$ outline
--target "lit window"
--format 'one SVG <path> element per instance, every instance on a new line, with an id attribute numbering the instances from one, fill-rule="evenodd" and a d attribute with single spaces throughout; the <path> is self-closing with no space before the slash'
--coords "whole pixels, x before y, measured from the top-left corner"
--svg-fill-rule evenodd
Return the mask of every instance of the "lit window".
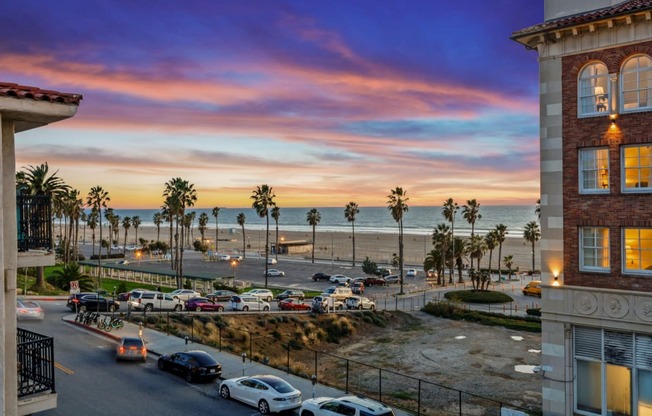
<path id="1" fill-rule="evenodd" d="M 609 252 L 609 228 L 598 228 L 584 227 L 580 229 L 580 269 L 586 271 L 603 271 L 608 272 L 610 267 Z"/>
<path id="2" fill-rule="evenodd" d="M 624 272 L 637 273 L 652 274 L 652 228 L 624 228 L 623 236 L 624 240 Z"/>
<path id="3" fill-rule="evenodd" d="M 623 192 L 631 192 L 652 191 L 652 146 L 647 145 L 641 146 L 628 146 L 622 148 L 622 164 L 623 168 L 622 179 L 623 182 L 622 187 Z"/>
<path id="4" fill-rule="evenodd" d="M 579 153 L 579 166 L 580 170 L 579 177 L 579 188 L 581 193 L 609 193 L 609 153 L 607 148 L 592 148 L 590 149 L 581 149 Z"/>
<path id="5" fill-rule="evenodd" d="M 646 55 L 636 55 L 626 61 L 622 69 L 621 83 L 622 105 L 623 112 L 652 109 L 652 59 Z"/>
<path id="6" fill-rule="evenodd" d="M 578 108 L 578 112 L 580 116 L 608 114 L 609 110 L 609 76 L 607 68 L 603 63 L 593 63 L 588 65 L 581 71 L 578 86 L 578 95 L 579 99 Z"/>

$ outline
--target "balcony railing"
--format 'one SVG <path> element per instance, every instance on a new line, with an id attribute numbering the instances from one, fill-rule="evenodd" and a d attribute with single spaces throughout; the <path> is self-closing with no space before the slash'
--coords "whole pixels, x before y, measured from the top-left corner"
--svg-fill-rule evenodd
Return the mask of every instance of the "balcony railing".
<path id="1" fill-rule="evenodd" d="M 42 392 L 48 392 L 55 393 L 55 380 L 54 349 L 53 338 L 44 336 L 18 327 L 17 332 L 18 388 L 18 398 Z"/>
<path id="2" fill-rule="evenodd" d="M 37 195 L 33 196 L 17 194 L 16 198 L 17 204 L 17 218 L 18 252 L 34 249 L 52 250 L 52 226 L 51 203 L 51 197 L 47 195 Z"/>

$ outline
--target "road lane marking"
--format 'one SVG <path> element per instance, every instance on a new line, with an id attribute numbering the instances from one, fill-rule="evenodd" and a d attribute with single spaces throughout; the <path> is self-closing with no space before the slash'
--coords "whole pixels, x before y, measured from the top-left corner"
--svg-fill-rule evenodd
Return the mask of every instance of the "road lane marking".
<path id="1" fill-rule="evenodd" d="M 76 372 L 62 365 L 55 361 L 54 366 L 58 369 L 66 373 L 71 375 L 75 373 Z"/>

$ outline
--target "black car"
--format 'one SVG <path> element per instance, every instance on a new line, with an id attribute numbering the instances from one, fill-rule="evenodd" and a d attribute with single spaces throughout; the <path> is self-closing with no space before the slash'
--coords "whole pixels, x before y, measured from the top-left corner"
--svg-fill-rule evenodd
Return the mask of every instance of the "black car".
<path id="1" fill-rule="evenodd" d="M 231 297 L 236 295 L 238 294 L 233 291 L 227 290 L 219 290 L 215 291 L 211 294 L 206 295 L 206 299 L 207 298 L 215 302 L 226 302 L 230 301 Z"/>
<path id="2" fill-rule="evenodd" d="M 83 296 L 78 299 L 78 310 L 83 312 L 87 310 L 90 311 L 100 311 L 105 312 L 109 311 L 112 312 L 118 310 L 120 306 L 120 303 L 114 300 L 103 297 L 96 294 L 88 294 Z"/>
<path id="3" fill-rule="evenodd" d="M 305 295 L 303 291 L 297 290 L 287 290 L 278 294 L 275 298 L 279 301 L 290 298 L 294 298 L 296 299 L 303 300 L 305 299 Z"/>
<path id="4" fill-rule="evenodd" d="M 78 307 L 80 303 L 80 299 L 85 296 L 90 295 L 96 295 L 96 293 L 94 292 L 84 292 L 76 294 L 71 294 L 68 299 L 67 302 L 67 307 L 71 309 L 73 311 L 75 311 L 76 307 Z"/>
<path id="5" fill-rule="evenodd" d="M 331 276 L 328 274 L 320 272 L 313 274 L 312 279 L 313 281 L 324 280 L 329 280 Z"/>
<path id="6" fill-rule="evenodd" d="M 222 371 L 222 367 L 211 355 L 204 351 L 198 350 L 180 352 L 170 355 L 162 355 L 158 360 L 158 365 L 159 369 L 172 372 L 180 375 L 184 377 L 186 381 L 190 382 L 197 381 L 212 381 L 221 376 Z"/>

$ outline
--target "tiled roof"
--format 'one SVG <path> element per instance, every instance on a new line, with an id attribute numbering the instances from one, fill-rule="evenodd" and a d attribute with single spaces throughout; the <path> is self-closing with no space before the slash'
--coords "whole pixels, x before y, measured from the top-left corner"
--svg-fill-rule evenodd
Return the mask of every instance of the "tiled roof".
<path id="1" fill-rule="evenodd" d="M 616 5 L 600 9 L 548 21 L 541 24 L 535 25 L 513 33 L 512 38 L 543 31 L 547 31 L 556 29 L 560 29 L 577 25 L 586 24 L 599 20 L 611 18 L 652 9 L 652 0 L 628 0 Z"/>
<path id="2" fill-rule="evenodd" d="M 36 87 L 20 85 L 13 83 L 8 83 L 0 82 L 0 96 L 7 96 L 22 99 L 31 99 L 39 101 L 47 101 L 51 102 L 78 105 L 83 97 L 81 94 L 63 93 L 56 91 L 40 89 L 41 88 Z"/>

